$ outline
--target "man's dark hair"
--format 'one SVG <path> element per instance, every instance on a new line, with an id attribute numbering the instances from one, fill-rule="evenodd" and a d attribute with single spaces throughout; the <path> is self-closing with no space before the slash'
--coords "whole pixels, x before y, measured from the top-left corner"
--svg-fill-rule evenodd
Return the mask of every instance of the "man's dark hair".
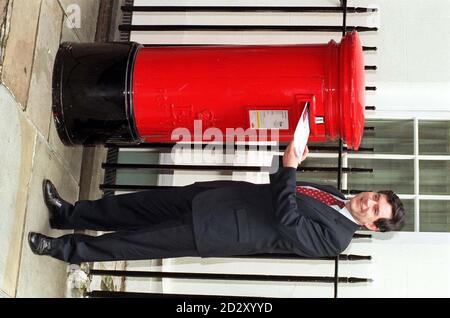
<path id="1" fill-rule="evenodd" d="M 387 201 L 392 208 L 392 219 L 381 218 L 373 223 L 379 228 L 380 232 L 395 231 L 400 230 L 404 226 L 405 222 L 405 213 L 403 204 L 399 197 L 392 191 L 388 190 L 384 190 L 382 191 L 378 191 L 379 194 L 383 194 L 387 196 Z"/>

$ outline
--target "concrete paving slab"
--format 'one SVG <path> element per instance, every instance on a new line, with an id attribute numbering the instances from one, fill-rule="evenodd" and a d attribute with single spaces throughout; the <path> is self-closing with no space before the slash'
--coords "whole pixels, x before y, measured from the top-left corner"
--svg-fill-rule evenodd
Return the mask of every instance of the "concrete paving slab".
<path id="1" fill-rule="evenodd" d="M 1 74 L 3 66 L 4 55 L 7 41 L 9 33 L 13 1 L 11 0 L 0 0 L 0 22 L 2 27 L 0 29 L 0 74 Z"/>
<path id="2" fill-rule="evenodd" d="M 17 292 L 16 297 L 64 297 L 66 293 L 67 265 L 63 262 L 44 256 L 37 256 L 32 253 L 29 247 L 26 239 L 29 231 L 36 231 L 51 236 L 58 236 L 71 232 L 54 230 L 50 229 L 48 222 L 48 211 L 43 201 L 42 192 L 42 182 L 44 178 L 52 179 L 61 196 L 70 202 L 77 201 L 79 191 L 77 182 L 67 171 L 64 166 L 49 148 L 45 140 L 38 134 L 32 174 L 29 187 L 25 230 L 23 233 L 23 243 Z"/>
<path id="3" fill-rule="evenodd" d="M 69 29 L 73 29 L 76 34 L 80 42 L 94 42 L 97 25 L 97 19 L 99 10 L 100 0 L 58 0 L 61 6 L 66 13 L 65 21 L 64 22 Z"/>
<path id="4" fill-rule="evenodd" d="M 4 0 L 0 0 L 0 8 L 4 8 L 10 2 L 10 30 L 8 40 L 2 48 L 3 60 L 1 79 L 6 86 L 0 85 L 0 103 L 2 107 L 0 114 L 0 132 L 5 138 L 0 139 L 0 161 L 4 168 L 0 168 L 0 233 L 0 295 L 8 297 L 67 297 L 67 265 L 60 261 L 34 255 L 28 247 L 27 236 L 30 230 L 37 231 L 52 236 L 59 236 L 66 232 L 51 230 L 48 223 L 48 212 L 42 197 L 42 180 L 47 177 L 54 182 L 62 196 L 73 202 L 78 199 L 81 167 L 83 155 L 83 147 L 65 147 L 59 139 L 51 115 L 51 85 L 54 59 L 61 41 L 94 41 L 100 0 Z M 93 199 L 102 196 L 97 186 L 102 180 L 103 172 L 99 165 L 106 155 L 106 150 L 102 147 L 97 147 L 93 153 L 92 162 L 98 162 L 98 167 L 93 167 L 90 185 L 86 197 Z M 80 9 L 80 26 L 68 23 L 72 16 L 63 10 L 70 6 Z"/>
<path id="5" fill-rule="evenodd" d="M 36 38 L 38 21 L 40 12 L 41 0 L 15 0 L 13 4 L 13 8 L 10 27 L 10 35 L 6 47 L 4 59 L 4 63 L 2 73 L 2 80 L 16 98 L 22 108 L 25 109 L 27 104 L 31 75 Z"/>
<path id="6" fill-rule="evenodd" d="M 0 288 L 4 294 L 14 298 L 16 288 L 24 223 L 29 181 L 31 173 L 33 154 L 35 146 L 36 132 L 33 126 L 23 115 L 12 95 L 4 86 L 0 84 L 0 103 L 2 107 L 0 114 L 0 135 L 6 138 L 0 138 L 0 155 L 2 166 L 0 170 L 0 181 L 2 185 L 0 189 L 0 231 Z"/>
<path id="7" fill-rule="evenodd" d="M 36 42 L 36 46 L 28 99 L 27 112 L 30 118 L 40 132 L 48 139 L 49 134 L 51 113 L 52 97 L 52 81 L 53 65 L 59 45 L 63 13 L 57 1 L 51 0 L 42 0 L 41 13 L 38 26 L 38 33 Z"/>
<path id="8" fill-rule="evenodd" d="M 56 130 L 54 121 L 55 120 L 51 119 L 50 126 L 49 138 L 48 143 L 51 151 L 55 153 L 58 158 L 62 161 L 65 168 L 76 182 L 79 183 L 83 151 L 83 146 L 69 147 L 64 145 L 61 141 Z"/>

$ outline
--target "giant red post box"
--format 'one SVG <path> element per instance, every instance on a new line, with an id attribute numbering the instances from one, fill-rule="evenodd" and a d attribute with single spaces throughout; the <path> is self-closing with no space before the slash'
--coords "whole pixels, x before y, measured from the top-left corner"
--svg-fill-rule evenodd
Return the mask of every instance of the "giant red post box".
<path id="1" fill-rule="evenodd" d="M 362 48 L 357 32 L 353 32 L 346 35 L 339 44 L 334 41 L 324 44 L 304 45 L 144 47 L 136 43 L 62 43 L 58 52 L 55 63 L 53 79 L 53 112 L 59 136 L 66 145 L 90 145 L 108 142 L 132 143 L 147 142 L 174 142 L 172 134 L 175 129 L 183 127 L 198 138 L 199 123 L 201 137 L 208 128 L 214 127 L 223 132 L 224 142 L 228 131 L 239 128 L 249 132 L 276 129 L 278 141 L 291 141 L 299 118 L 305 105 L 309 106 L 310 141 L 328 141 L 341 137 L 350 149 L 359 149 L 364 127 L 364 68 Z"/>

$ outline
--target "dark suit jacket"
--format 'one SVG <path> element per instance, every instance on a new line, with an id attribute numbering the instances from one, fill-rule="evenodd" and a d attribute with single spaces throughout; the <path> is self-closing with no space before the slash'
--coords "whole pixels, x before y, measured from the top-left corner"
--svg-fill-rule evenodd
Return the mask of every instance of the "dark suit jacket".
<path id="1" fill-rule="evenodd" d="M 194 183 L 198 187 L 205 187 L 209 189 L 195 196 L 193 200 L 193 220 L 195 241 L 200 255 L 204 257 L 243 255 L 266 253 L 295 253 L 302 256 L 310 257 L 335 256 L 341 253 L 349 244 L 355 231 L 360 227 L 332 208 L 323 203 L 303 194 L 296 193 L 296 169 L 281 167 L 276 173 L 270 175 L 270 184 L 256 184 L 245 182 L 224 181 L 204 182 Z M 310 185 L 343 198 L 345 197 L 334 187 L 300 182 L 299 185 Z"/>

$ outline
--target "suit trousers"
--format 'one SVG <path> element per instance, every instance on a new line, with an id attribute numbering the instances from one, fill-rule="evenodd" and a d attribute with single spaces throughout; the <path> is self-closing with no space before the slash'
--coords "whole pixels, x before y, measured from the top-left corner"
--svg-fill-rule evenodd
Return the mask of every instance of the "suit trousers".
<path id="1" fill-rule="evenodd" d="M 98 236 L 92 236 L 81 234 L 75 234 L 65 235 L 52 240 L 51 256 L 69 263 L 78 264 L 82 262 L 153 259 L 188 256 L 199 256 L 194 239 L 192 212 L 192 199 L 199 193 L 208 189 L 189 185 L 189 186 L 160 189 L 139 192 L 108 197 L 93 201 L 86 200 L 77 202 L 73 205 L 65 203 L 61 209 L 60 219 L 55 220 L 56 228 L 63 229 L 82 229 L 102 231 L 116 231 Z"/>

